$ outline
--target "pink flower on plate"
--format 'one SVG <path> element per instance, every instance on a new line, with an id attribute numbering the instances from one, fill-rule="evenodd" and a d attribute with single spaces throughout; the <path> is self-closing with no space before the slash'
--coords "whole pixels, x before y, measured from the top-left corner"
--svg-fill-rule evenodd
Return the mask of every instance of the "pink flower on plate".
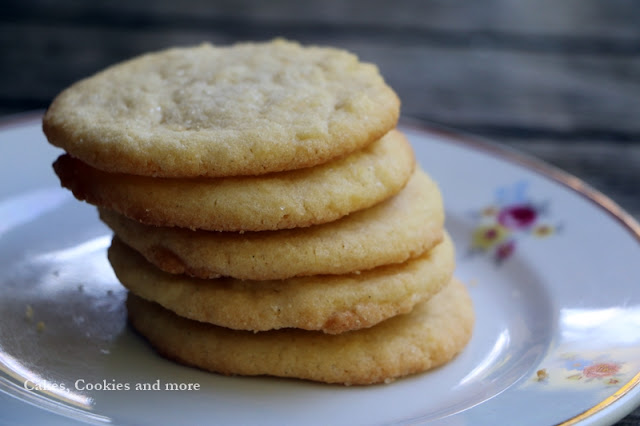
<path id="1" fill-rule="evenodd" d="M 498 214 L 498 222 L 503 226 L 509 229 L 513 229 L 515 230 L 528 228 L 534 224 L 538 216 L 538 212 L 533 206 L 526 204 L 521 204 L 519 205 L 512 205 L 504 207 Z"/>
<path id="2" fill-rule="evenodd" d="M 520 241 L 528 237 L 533 236 L 541 238 L 556 234 L 561 225 L 547 223 L 541 219 L 548 214 L 547 209 L 549 202 L 535 202 L 527 196 L 528 182 L 520 181 L 512 185 L 497 188 L 494 202 L 472 213 L 476 223 L 471 235 L 470 253 L 484 252 L 490 255 L 498 266 L 513 256 Z"/>
<path id="3" fill-rule="evenodd" d="M 617 374 L 620 369 L 620 365 L 613 363 L 596 363 L 598 364 L 593 364 L 584 368 L 583 371 L 584 376 L 588 378 L 599 378 L 611 376 Z"/>

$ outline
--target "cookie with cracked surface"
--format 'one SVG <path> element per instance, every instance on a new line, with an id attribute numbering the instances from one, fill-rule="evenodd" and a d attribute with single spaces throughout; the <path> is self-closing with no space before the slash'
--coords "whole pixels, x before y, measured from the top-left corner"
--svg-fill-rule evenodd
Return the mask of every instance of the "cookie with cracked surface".
<path id="1" fill-rule="evenodd" d="M 470 339 L 474 322 L 473 305 L 465 286 L 455 279 L 431 299 L 415 307 L 411 313 L 394 317 L 369 328 L 333 335 L 315 331 L 288 329 L 261 332 L 237 331 L 180 317 L 156 304 L 140 298 L 130 293 L 127 302 L 129 319 L 134 328 L 162 355 L 177 362 L 228 375 L 268 375 L 350 385 L 363 385 L 393 381 L 400 377 L 428 370 L 448 362 L 463 349 Z"/>
<path id="2" fill-rule="evenodd" d="M 381 139 L 358 151 L 324 164 L 308 168 L 259 176 L 216 178 L 161 178 L 104 172 L 68 155 L 62 155 L 53 166 L 63 185 L 71 190 L 77 198 L 118 212 L 128 217 L 150 225 L 224 231 L 256 231 L 294 228 L 329 222 L 382 201 L 399 192 L 409 179 L 415 164 L 412 147 L 401 132 L 393 130 Z"/>
<path id="3" fill-rule="evenodd" d="M 133 293 L 147 300 L 155 302 L 183 317 L 232 329 L 258 331 L 286 328 L 317 330 L 332 334 L 369 327 L 396 315 L 410 312 L 415 305 L 431 297 L 450 281 L 455 267 L 454 246 L 447 235 L 443 242 L 421 256 L 401 264 L 383 266 L 357 274 L 306 277 L 283 280 L 257 281 L 222 278 L 205 280 L 162 272 L 149 263 L 139 254 L 115 238 L 109 250 L 109 260 L 120 282 Z"/>
<path id="4" fill-rule="evenodd" d="M 223 47 L 207 44 L 186 48 L 174 48 L 141 56 L 110 67 L 67 88 L 54 99 L 43 118 L 43 130 L 49 141 L 85 163 L 104 171 L 163 177 L 231 176 L 254 175 L 313 166 L 359 149 L 378 139 L 395 127 L 399 114 L 400 103 L 396 94 L 384 81 L 376 66 L 362 62 L 354 55 L 343 50 L 328 47 L 308 46 L 279 39 L 262 43 L 240 43 Z"/>
<path id="5" fill-rule="evenodd" d="M 223 275 L 241 279 L 259 280 L 278 279 L 321 274 L 340 274 L 370 269 L 381 265 L 403 262 L 428 250 L 442 239 L 444 222 L 444 210 L 438 186 L 422 171 L 417 168 L 404 189 L 386 201 L 329 223 L 303 228 L 274 231 L 246 232 L 242 233 L 205 231 L 143 225 L 106 209 L 99 209 L 101 218 L 121 240 L 141 253 L 152 263 L 166 272 L 185 274 L 201 278 L 211 278 Z"/>

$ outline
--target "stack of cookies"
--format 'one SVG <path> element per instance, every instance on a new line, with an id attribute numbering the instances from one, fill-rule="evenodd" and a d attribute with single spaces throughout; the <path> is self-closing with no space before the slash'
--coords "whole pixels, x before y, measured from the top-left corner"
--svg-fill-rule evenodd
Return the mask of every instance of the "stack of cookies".
<path id="1" fill-rule="evenodd" d="M 44 117 L 44 132 L 51 143 L 68 151 L 53 166 L 61 181 L 76 197 L 98 206 L 100 217 L 115 233 L 108 257 L 118 278 L 129 291 L 127 306 L 131 323 L 163 356 L 223 374 L 270 375 L 344 384 L 376 384 L 435 367 L 453 358 L 468 343 L 473 325 L 473 311 L 466 289 L 454 279 L 454 247 L 444 228 L 444 212 L 438 187 L 416 164 L 410 144 L 396 127 L 400 102 L 373 65 L 360 62 L 354 55 L 338 50 L 277 40 L 266 43 L 247 43 L 224 47 L 202 46 L 173 49 L 146 55 L 114 66 L 65 90 L 55 99 Z"/>

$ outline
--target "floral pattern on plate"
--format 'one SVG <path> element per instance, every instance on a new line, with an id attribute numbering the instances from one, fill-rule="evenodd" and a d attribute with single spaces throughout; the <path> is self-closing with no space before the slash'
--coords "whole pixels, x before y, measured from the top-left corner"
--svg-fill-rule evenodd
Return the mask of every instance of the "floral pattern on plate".
<path id="1" fill-rule="evenodd" d="M 573 352 L 561 352 L 543 362 L 540 369 L 536 371 L 532 377 L 531 382 L 550 386 L 551 388 L 566 387 L 576 388 L 597 387 L 605 388 L 618 387 L 628 381 L 633 374 L 637 372 L 638 362 L 632 361 L 638 359 L 638 350 L 634 348 L 618 348 L 606 353 L 592 352 L 577 353 Z"/>
<path id="2" fill-rule="evenodd" d="M 535 201 L 528 196 L 529 185 L 527 181 L 521 180 L 510 186 L 499 187 L 496 191 L 494 202 L 472 213 L 476 223 L 471 236 L 471 253 L 484 253 L 489 255 L 496 263 L 500 264 L 512 256 L 520 239 L 531 236 L 541 238 L 547 237 L 560 231 L 562 227 L 560 223 L 553 223 L 546 218 L 549 214 L 549 201 Z"/>

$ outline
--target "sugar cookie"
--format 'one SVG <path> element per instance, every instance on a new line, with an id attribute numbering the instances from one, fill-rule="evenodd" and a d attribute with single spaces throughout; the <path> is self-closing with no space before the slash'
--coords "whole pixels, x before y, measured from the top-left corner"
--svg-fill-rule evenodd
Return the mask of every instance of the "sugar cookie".
<path id="1" fill-rule="evenodd" d="M 77 198 L 114 210 L 128 217 L 150 225 L 226 231 L 285 229 L 329 222 L 358 210 L 369 207 L 393 195 L 402 189 L 413 171 L 415 162 L 412 149 L 405 137 L 395 130 L 365 148 L 342 158 L 314 167 L 259 176 L 223 178 L 158 178 L 103 172 L 67 155 L 62 156 L 53 164 L 63 186 L 70 188 Z"/>
<path id="2" fill-rule="evenodd" d="M 439 242 L 443 235 L 444 211 L 439 190 L 434 182 L 423 172 L 417 169 L 406 186 L 399 194 L 371 208 L 357 212 L 336 221 L 311 227 L 286 230 L 237 233 L 227 233 L 152 226 L 144 225 L 104 209 L 100 209 L 100 217 L 125 243 L 144 255 L 150 262 L 166 272 L 183 273 L 202 278 L 212 278 L 222 275 L 241 279 L 262 280 L 321 274 L 339 274 L 364 270 L 391 263 L 400 263 L 419 255 Z"/>
<path id="3" fill-rule="evenodd" d="M 196 47 L 171 49 L 144 55 L 110 67 L 95 75 L 74 84 L 56 97 L 43 118 L 43 129 L 49 141 L 93 167 L 106 171 L 152 176 L 177 177 L 254 175 L 313 166 L 361 148 L 378 139 L 395 127 L 399 114 L 399 100 L 391 88 L 387 86 L 374 65 L 360 62 L 356 56 L 345 51 L 327 47 L 303 46 L 282 39 L 264 43 L 243 43 L 222 47 L 205 44 Z"/>
<path id="4" fill-rule="evenodd" d="M 358 274 L 306 277 L 283 280 L 255 281 L 224 278 L 206 280 L 164 273 L 150 264 L 141 256 L 116 238 L 109 250 L 109 260 L 120 282 L 132 292 L 143 298 L 157 303 L 183 317 L 234 329 L 258 331 L 291 327 L 309 330 L 319 330 L 333 334 L 368 327 L 393 316 L 408 312 L 417 304 L 431 297 L 451 280 L 455 264 L 455 256 L 452 242 L 447 235 L 441 244 L 421 256 L 401 264 L 383 266 Z"/>
<path id="5" fill-rule="evenodd" d="M 357 385 L 389 382 L 399 377 L 431 369 L 449 361 L 464 348 L 471 336 L 474 320 L 472 303 L 464 285 L 454 279 L 451 283 L 428 301 L 419 305 L 409 314 L 396 316 L 373 327 L 334 335 L 295 329 L 284 329 L 257 333 L 233 330 L 182 318 L 156 304 L 130 294 L 127 303 L 130 322 L 151 344 L 161 355 L 181 363 L 228 375 L 267 375 L 296 378 L 325 382 Z"/>

